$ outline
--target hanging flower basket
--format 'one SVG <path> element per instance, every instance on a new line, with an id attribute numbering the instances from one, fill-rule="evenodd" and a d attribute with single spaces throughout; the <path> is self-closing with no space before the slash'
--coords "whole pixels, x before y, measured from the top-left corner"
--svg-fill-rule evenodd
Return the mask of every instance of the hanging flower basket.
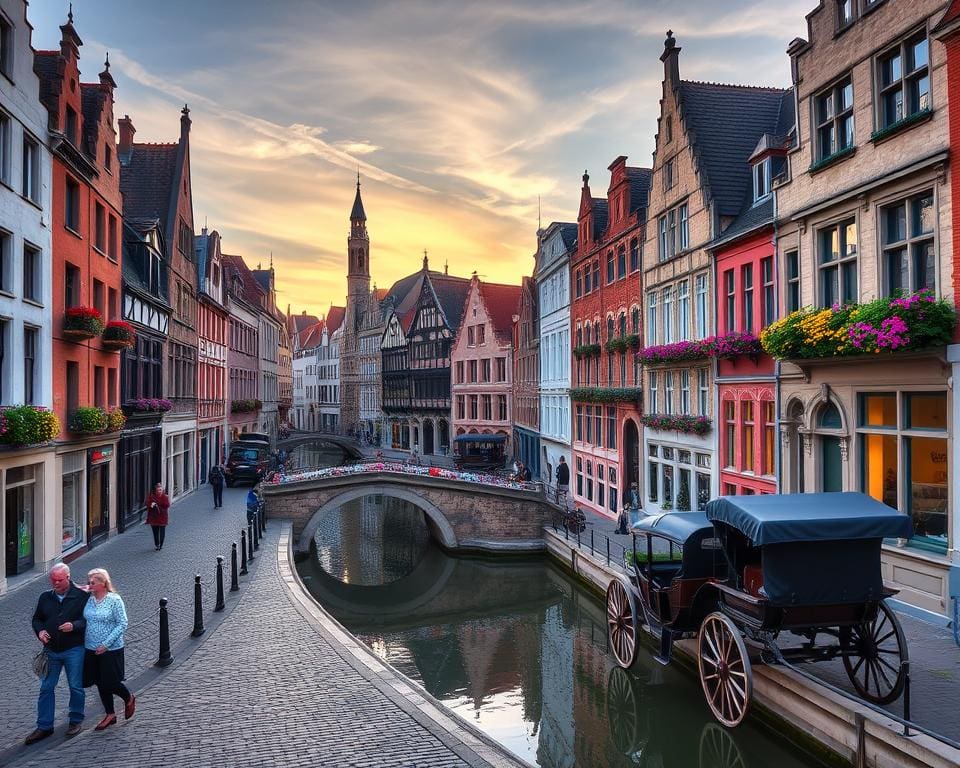
<path id="1" fill-rule="evenodd" d="M 63 337 L 76 341 L 90 339 L 101 334 L 105 328 L 101 313 L 96 308 L 79 306 L 68 308 L 65 313 L 63 329 Z"/>
<path id="2" fill-rule="evenodd" d="M 136 335 L 132 326 L 128 323 L 124 321 L 109 321 L 105 327 L 102 336 L 102 343 L 105 348 L 116 350 L 131 348 L 136 344 Z"/>
<path id="3" fill-rule="evenodd" d="M 54 412 L 42 407 L 25 405 L 10 408 L 0 409 L 0 444 L 17 447 L 41 444 L 49 442 L 59 435 L 61 430 L 60 421 Z"/>

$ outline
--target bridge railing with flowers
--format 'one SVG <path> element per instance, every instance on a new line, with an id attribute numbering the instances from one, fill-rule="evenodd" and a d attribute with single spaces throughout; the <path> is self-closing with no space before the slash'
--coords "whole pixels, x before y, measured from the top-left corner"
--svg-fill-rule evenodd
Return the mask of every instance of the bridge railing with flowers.
<path id="1" fill-rule="evenodd" d="M 61 433 L 61 424 L 56 414 L 47 408 L 36 406 L 24 405 L 0 409 L 0 445 L 19 447 L 46 443 L 56 438 Z"/>
<path id="2" fill-rule="evenodd" d="M 760 341 L 756 336 L 746 333 L 734 332 L 719 336 L 713 336 L 700 340 L 690 340 L 661 345 L 650 346 L 640 350 L 636 355 L 642 363 L 653 365 L 695 361 L 712 358 L 732 358 L 744 355 L 755 357 L 763 353 Z"/>
<path id="3" fill-rule="evenodd" d="M 928 291 L 908 295 L 880 298 L 864 304 L 837 305 L 822 309 L 809 307 L 799 310 L 768 326 L 761 334 L 761 342 L 765 351 L 777 359 L 808 359 L 919 350 L 951 343 L 956 322 L 956 310 L 950 302 L 936 298 Z"/>
<path id="4" fill-rule="evenodd" d="M 375 473 L 386 473 L 454 480 L 512 490 L 542 492 L 542 484 L 535 482 L 520 482 L 495 474 L 459 471 L 438 467 L 416 466 L 393 462 L 375 462 L 370 462 L 281 474 L 275 473 L 267 484 L 279 485 L 331 477 L 339 477 Z"/>

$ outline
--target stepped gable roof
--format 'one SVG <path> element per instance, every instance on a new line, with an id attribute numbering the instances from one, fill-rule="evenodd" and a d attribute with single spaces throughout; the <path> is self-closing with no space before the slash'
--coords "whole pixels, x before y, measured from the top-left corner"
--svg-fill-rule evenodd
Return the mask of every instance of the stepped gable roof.
<path id="1" fill-rule="evenodd" d="M 702 181 L 706 191 L 716 204 L 718 213 L 724 216 L 734 216 L 741 212 L 745 192 L 752 182 L 747 161 L 762 135 L 777 125 L 784 93 L 784 89 L 709 83 L 696 81 L 681 81 L 678 87 L 678 99 L 683 122 L 699 167 Z"/>
<path id="2" fill-rule="evenodd" d="M 428 282 L 438 304 L 446 319 L 448 328 L 455 333 L 459 327 L 464 311 L 464 306 L 470 287 L 471 281 L 467 279 L 443 274 L 436 276 L 428 274 Z"/>
<path id="3" fill-rule="evenodd" d="M 109 95 L 109 90 L 99 83 L 80 83 L 81 93 L 81 106 L 83 121 L 83 144 L 82 149 L 90 158 L 95 158 L 99 136 L 100 120 L 104 105 Z"/>
<path id="4" fill-rule="evenodd" d="M 323 321 L 317 321 L 306 326 L 297 333 L 297 349 L 312 349 L 319 345 L 322 335 L 323 325 Z"/>
<path id="5" fill-rule="evenodd" d="M 168 225 L 170 210 L 171 192 L 177 172 L 177 164 L 179 147 L 178 143 L 134 143 L 121 164 L 120 173 L 120 187 L 123 194 L 125 217 L 150 217 L 159 220 L 165 231 Z M 167 241 L 174 237 L 174 233 L 164 231 Z"/>
<path id="6" fill-rule="evenodd" d="M 627 166 L 626 170 L 630 195 L 630 212 L 632 213 L 646 209 L 648 203 L 650 186 L 652 177 L 652 169 L 639 167 L 633 167 Z M 574 228 L 574 237 L 577 231 Z"/>
<path id="7" fill-rule="evenodd" d="M 234 274 L 240 278 L 243 288 L 243 298 L 249 303 L 263 310 L 265 306 L 265 293 L 260 287 L 242 258 L 237 255 L 230 255 L 221 253 L 221 260 L 226 276 L 226 281 L 232 281 Z"/>
<path id="8" fill-rule="evenodd" d="M 512 329 L 513 315 L 517 313 L 521 294 L 521 286 L 490 283 L 478 281 L 478 288 L 482 298 L 495 333 L 502 340 L 509 341 L 512 337 Z"/>
<path id="9" fill-rule="evenodd" d="M 325 319 L 328 332 L 332 335 L 342 324 L 345 316 L 345 307 L 337 307 L 331 305 Z"/>

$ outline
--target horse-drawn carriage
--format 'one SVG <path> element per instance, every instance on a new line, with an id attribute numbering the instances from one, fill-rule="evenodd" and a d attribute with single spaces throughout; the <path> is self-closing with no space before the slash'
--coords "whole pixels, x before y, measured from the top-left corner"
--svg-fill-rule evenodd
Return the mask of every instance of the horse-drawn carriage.
<path id="1" fill-rule="evenodd" d="M 799 660 L 812 661 L 840 659 L 858 695 L 872 702 L 885 705 L 901 696 L 905 682 L 906 641 L 897 617 L 884 600 L 894 592 L 883 585 L 879 553 L 883 538 L 908 538 L 911 534 L 910 518 L 859 492 L 721 497 L 708 503 L 705 512 L 669 513 L 647 518 L 633 526 L 633 551 L 628 553 L 627 578 L 610 582 L 606 600 L 609 638 L 615 658 L 622 667 L 629 668 L 637 657 L 639 627 L 643 625 L 660 641 L 659 662 L 669 663 L 674 640 L 696 636 L 699 674 L 706 700 L 715 717 L 728 728 L 738 725 L 747 713 L 752 693 L 751 661 L 745 641 L 763 650 L 765 661 Z M 781 634 L 801 638 L 799 645 L 781 646 Z M 818 635 L 829 639 L 818 644 Z"/>

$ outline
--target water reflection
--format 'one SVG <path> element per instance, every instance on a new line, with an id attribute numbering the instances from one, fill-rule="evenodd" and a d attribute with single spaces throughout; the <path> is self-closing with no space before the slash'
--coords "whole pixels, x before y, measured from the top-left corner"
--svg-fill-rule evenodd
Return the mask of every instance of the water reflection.
<path id="1" fill-rule="evenodd" d="M 344 463 L 347 457 L 343 449 L 333 444 L 321 441 L 313 441 L 301 444 L 289 451 L 285 466 L 289 470 L 295 469 L 322 468 L 337 466 Z"/>
<path id="2" fill-rule="evenodd" d="M 378 560 L 371 551 L 368 564 L 344 569 L 375 581 L 373 561 L 381 566 L 386 587 L 334 586 L 316 558 L 300 565 L 309 587 L 336 617 L 394 667 L 422 684 L 428 692 L 526 760 L 544 768 L 572 768 L 645 766 L 651 768 L 756 768 L 773 765 L 784 768 L 819 765 L 814 760 L 773 739 L 748 722 L 732 733 L 713 723 L 695 677 L 676 666 L 661 667 L 644 646 L 637 666 L 627 673 L 617 667 L 608 651 L 603 603 L 545 559 L 499 560 L 451 557 L 428 543 L 424 554 L 410 571 L 410 548 L 390 541 Z M 363 523 L 365 513 L 342 514 L 338 520 L 339 533 L 359 547 L 385 543 L 385 523 Z M 422 539 L 415 516 L 405 516 L 389 527 L 392 535 L 402 535 L 402 527 L 410 525 L 418 547 Z M 381 500 L 372 505 L 392 515 L 402 512 Z"/>

